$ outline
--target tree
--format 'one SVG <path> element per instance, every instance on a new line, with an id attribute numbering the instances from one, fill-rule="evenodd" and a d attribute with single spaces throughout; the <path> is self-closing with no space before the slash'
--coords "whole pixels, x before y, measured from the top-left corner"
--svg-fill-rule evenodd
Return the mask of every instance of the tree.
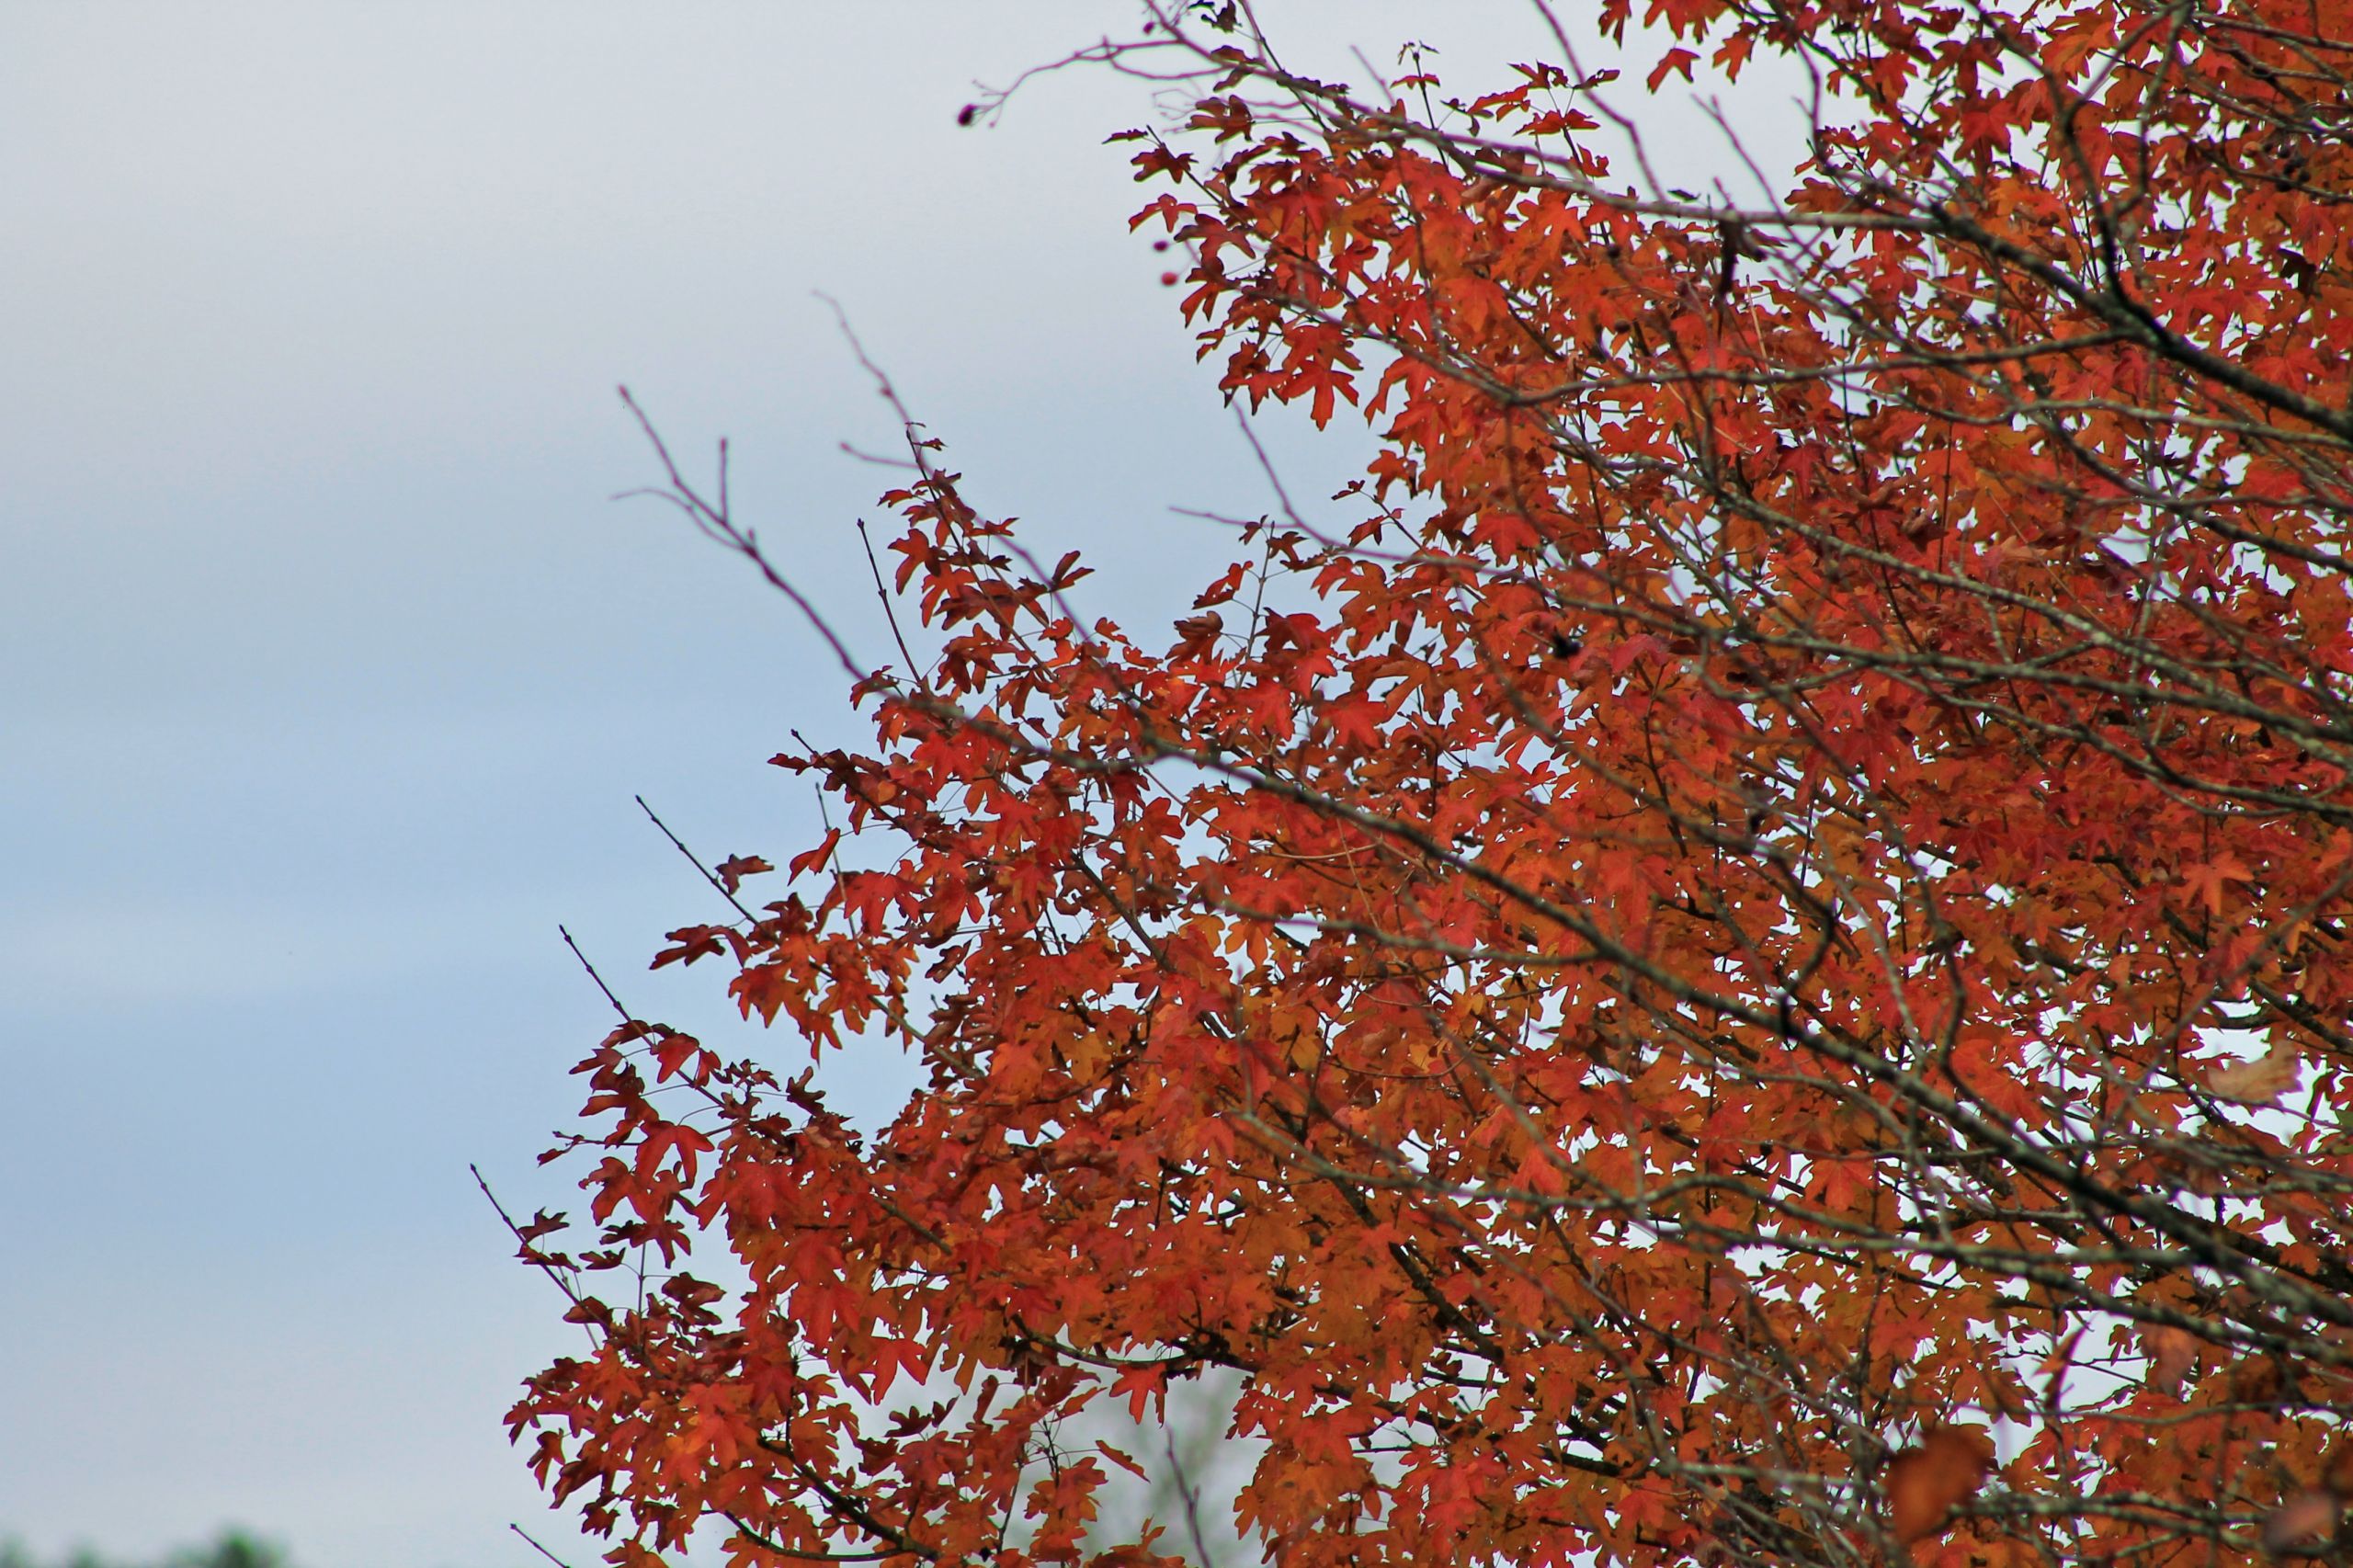
<path id="1" fill-rule="evenodd" d="M 1698 64 L 1794 59 L 1815 82 L 1810 158 L 1777 201 L 1662 190 L 1639 156 L 1645 95 L 1560 54 L 1461 97 L 1420 68 L 1370 97 L 1291 71 L 1240 5 L 1185 5 L 1083 59 L 1187 85 L 1184 123 L 1134 136 L 1147 223 L 1183 248 L 1186 311 L 1237 403 L 1360 407 L 1383 445 L 1329 524 L 1283 506 L 1163 639 L 1083 612 L 1078 562 L 1036 562 L 912 424 L 894 581 L 922 658 L 848 671 L 872 747 L 780 755 L 837 801 L 842 822 L 751 902 L 752 857 L 716 868 L 736 919 L 679 930 L 656 963 L 719 959 L 742 1009 L 828 1053 L 899 1041 L 931 1074 L 887 1128 L 861 1137 L 813 1084 L 630 1016 L 584 1063 L 592 1246 L 557 1251 L 558 1215 L 521 1227 L 596 1343 L 536 1377 L 513 1418 L 543 1476 L 643 1563 L 708 1522 L 738 1562 L 1149 1562 L 1190 1543 L 1088 1533 L 1097 1486 L 1154 1453 L 1078 1448 L 1067 1423 L 1112 1403 L 1150 1420 L 1205 1369 L 1239 1377 L 1233 1430 L 1264 1443 L 1237 1517 L 1279 1563 L 2156 1563 L 2342 1552 L 2353 1360 L 2352 930 L 2353 8 L 2341 0 L 1654 0 L 1650 94 Z M 790 593 L 748 529 L 672 465 L 672 500 Z"/>
<path id="2" fill-rule="evenodd" d="M 235 1529 L 225 1530 L 208 1547 L 176 1550 L 163 1561 L 163 1568 L 286 1568 L 286 1556 L 277 1547 Z M 0 1568 L 39 1568 L 40 1562 L 16 1540 L 0 1540 Z M 108 1568 L 106 1561 L 88 1550 L 78 1550 L 61 1562 L 60 1568 Z"/>

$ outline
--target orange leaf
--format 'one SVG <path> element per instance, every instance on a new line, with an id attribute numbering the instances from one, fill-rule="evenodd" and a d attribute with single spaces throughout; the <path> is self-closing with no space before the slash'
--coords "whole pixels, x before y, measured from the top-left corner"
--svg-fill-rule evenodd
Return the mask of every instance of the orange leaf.
<path id="1" fill-rule="evenodd" d="M 2299 1078 L 2299 1058 L 2293 1048 L 2276 1044 L 2261 1058 L 2215 1068 L 2208 1073 L 2206 1088 L 2214 1097 L 2252 1107 L 2271 1104 L 2283 1093 L 2294 1087 Z"/>
<path id="2" fill-rule="evenodd" d="M 2342 1499 L 2353 1496 L 2353 1436 L 2341 1437 L 2333 1449 L 2324 1468 L 2322 1484 Z"/>
<path id="3" fill-rule="evenodd" d="M 2222 914 L 2226 884 L 2233 881 L 2252 882 L 2253 872 L 2234 856 L 2224 853 L 2207 862 L 2185 867 L 2180 873 L 2180 881 L 2194 892 L 2201 894 L 2211 915 L 2219 916 Z"/>
<path id="4" fill-rule="evenodd" d="M 1898 1541 L 1908 1544 L 1942 1535 L 1949 1527 L 1951 1511 L 1981 1487 L 1992 1460 L 1990 1446 L 1983 1433 L 1968 1428 L 1941 1427 L 1929 1430 L 1915 1447 L 1899 1453 L 1888 1465 L 1881 1483 L 1888 1503 L 1890 1526 Z"/>
<path id="5" fill-rule="evenodd" d="M 2264 1522 L 2262 1540 L 2266 1552 L 2275 1557 L 2290 1553 L 2303 1554 L 2311 1548 L 2333 1541 L 2337 1530 L 2342 1506 L 2338 1497 L 2331 1491 L 2317 1489 L 2298 1494 L 2267 1517 Z"/>
<path id="6" fill-rule="evenodd" d="M 2245 1361 L 2233 1370 L 2223 1385 L 2226 1397 L 2234 1403 L 2259 1403 L 2276 1398 L 2288 1385 L 2284 1369 L 2275 1358 L 2264 1357 Z"/>
<path id="7" fill-rule="evenodd" d="M 2186 1330 L 2163 1324 L 2143 1326 L 2140 1335 L 2150 1358 L 2146 1380 L 2149 1387 L 2177 1394 L 2182 1381 L 2196 1359 L 2200 1341 Z"/>
<path id="8" fill-rule="evenodd" d="M 1113 1447 L 1106 1441 L 1098 1439 L 1095 1446 L 1097 1452 L 1111 1462 L 1140 1479 L 1150 1480 L 1149 1475 L 1142 1466 L 1131 1457 Z"/>

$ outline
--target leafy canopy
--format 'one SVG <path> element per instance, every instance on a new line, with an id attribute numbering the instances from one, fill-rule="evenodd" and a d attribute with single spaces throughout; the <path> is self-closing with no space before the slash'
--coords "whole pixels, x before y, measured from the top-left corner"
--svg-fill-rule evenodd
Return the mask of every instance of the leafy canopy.
<path id="1" fill-rule="evenodd" d="M 1240 6 L 1185 6 L 1084 59 L 1186 85 L 1189 114 L 1134 139 L 1147 226 L 1182 249 L 1185 311 L 1233 400 L 1372 420 L 1381 455 L 1325 514 L 1262 518 L 1184 620 L 1140 634 L 1081 610 L 1078 562 L 1037 562 L 913 429 L 892 557 L 903 660 L 850 673 L 871 743 L 778 756 L 835 801 L 839 827 L 784 866 L 736 857 L 717 870 L 734 918 L 679 931 L 659 961 L 718 960 L 742 1008 L 825 1053 L 903 1045 L 929 1074 L 886 1127 L 861 1136 L 811 1082 L 629 1016 L 588 1059 L 582 1165 L 597 1240 L 560 1252 L 556 1215 L 520 1228 L 596 1345 L 538 1375 L 513 1417 L 544 1478 L 642 1563 L 710 1526 L 736 1562 L 1145 1563 L 1202 1544 L 1182 1517 L 1140 1532 L 1091 1528 L 1106 1477 L 1158 1457 L 1074 1439 L 1090 1408 L 1163 1419 L 1207 1369 L 1240 1378 L 1232 1430 L 1261 1443 L 1236 1516 L 1279 1563 L 2218 1563 L 2329 1551 L 2352 1477 L 2347 1005 L 2353 1004 L 2353 8 L 2343 0 L 1603 0 L 1603 25 L 1655 49 L 1646 85 L 1582 69 L 1571 47 L 1468 96 L 1420 70 L 1370 97 L 1293 73 Z M 1601 148 L 1704 59 L 1730 75 L 1771 54 L 1817 82 L 1810 158 L 1778 200 L 1671 191 Z M 673 500 L 790 593 L 749 531 L 672 469 Z"/>

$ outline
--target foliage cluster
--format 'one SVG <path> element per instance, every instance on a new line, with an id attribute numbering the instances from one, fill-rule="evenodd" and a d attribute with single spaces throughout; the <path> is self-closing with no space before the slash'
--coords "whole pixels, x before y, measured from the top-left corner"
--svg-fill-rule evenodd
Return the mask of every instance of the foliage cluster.
<path id="1" fill-rule="evenodd" d="M 779 756 L 835 801 L 841 823 L 755 898 L 756 857 L 717 868 L 730 918 L 681 930 L 658 962 L 718 960 L 741 1008 L 826 1052 L 903 1045 L 930 1075 L 886 1128 L 861 1134 L 798 1076 L 629 1016 L 585 1062 L 589 1240 L 546 1214 L 519 1229 L 596 1342 L 537 1377 L 514 1417 L 542 1475 L 643 1563 L 713 1523 L 739 1562 L 1155 1562 L 1194 1534 L 1094 1528 L 1105 1479 L 1155 1454 L 1069 1440 L 1086 1411 L 1113 1403 L 1148 1420 L 1208 1369 L 1239 1379 L 1232 1427 L 1262 1444 L 1236 1517 L 1277 1563 L 2155 1564 L 2337 1551 L 2353 1401 L 2353 9 L 2343 0 L 1602 0 L 1603 25 L 1655 51 L 1644 85 L 1581 67 L 1573 44 L 1474 95 L 1415 68 L 1370 96 L 1293 71 L 1240 4 L 1169 7 L 1084 59 L 1182 88 L 1183 123 L 1134 135 L 1146 224 L 1183 251 L 1183 306 L 1234 401 L 1373 419 L 1381 453 L 1328 510 L 1257 518 L 1187 619 L 1146 636 L 1081 610 L 1078 562 L 1037 562 L 913 426 L 894 557 L 899 662 L 847 669 L 872 744 Z M 1773 54 L 1814 83 L 1809 161 L 1770 197 L 1661 189 L 1640 152 L 1654 98 L 1703 60 L 1732 74 Z M 672 468 L 673 500 L 797 597 L 750 531 Z"/>

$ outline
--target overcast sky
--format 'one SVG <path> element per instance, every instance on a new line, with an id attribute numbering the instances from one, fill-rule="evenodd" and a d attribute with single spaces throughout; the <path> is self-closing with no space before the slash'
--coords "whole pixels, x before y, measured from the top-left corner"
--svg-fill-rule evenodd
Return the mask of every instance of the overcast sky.
<path id="1" fill-rule="evenodd" d="M 730 1030 L 714 971 L 642 973 L 664 929 L 713 916 L 712 895 L 636 812 L 642 792 L 704 858 L 801 848 L 818 831 L 807 785 L 763 765 L 789 732 L 855 739 L 838 671 L 783 605 L 658 506 L 608 499 L 655 472 L 611 390 L 624 381 L 691 460 L 732 436 L 738 508 L 876 664 L 883 647 L 852 525 L 888 480 L 839 448 L 890 449 L 896 431 L 813 290 L 834 294 L 988 509 L 1028 518 L 1043 551 L 1090 550 L 1089 608 L 1139 625 L 1180 610 L 1226 545 L 1173 506 L 1256 513 L 1268 497 L 1128 215 L 1141 198 L 1108 133 L 1152 116 L 1142 88 L 1094 72 L 1041 80 L 992 129 L 956 128 L 973 80 L 1001 82 L 1128 20 L 1120 0 L 959 4 L 0 0 L 0 1539 L 144 1554 L 240 1523 L 287 1543 L 305 1568 L 508 1568 L 536 1560 L 506 1526 L 518 1520 L 579 1568 L 595 1558 L 535 1492 L 498 1423 L 521 1377 L 571 1346 L 552 1290 L 523 1269 L 466 1172 L 471 1160 L 523 1211 L 569 1196 L 533 1159 L 580 1097 L 567 1070 L 610 1020 L 555 936 L 564 921 L 635 1008 L 790 1062 L 799 1046 Z M 1518 3 L 1297 4 L 1269 7 L 1302 63 L 1339 74 L 1420 36 L 1462 80 L 1538 50 L 1535 15 Z M 1361 433 L 1316 439 L 1281 419 L 1268 432 L 1295 494 L 1327 494 L 1362 459 Z M 841 1063 L 832 1080 L 862 1115 L 886 1114 L 906 1074 L 895 1059 Z M 1721 142 L 1687 110 L 1660 151 L 1687 181 L 1724 163 Z"/>

